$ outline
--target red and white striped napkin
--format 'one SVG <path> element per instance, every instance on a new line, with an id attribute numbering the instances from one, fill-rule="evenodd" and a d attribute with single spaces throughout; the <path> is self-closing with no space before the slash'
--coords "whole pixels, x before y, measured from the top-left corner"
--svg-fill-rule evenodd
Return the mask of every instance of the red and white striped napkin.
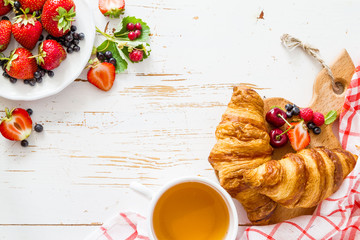
<path id="1" fill-rule="evenodd" d="M 353 171 L 346 178 L 337 192 L 319 204 L 313 215 L 302 216 L 273 225 L 263 226 L 240 227 L 237 239 L 245 239 L 258 240 L 265 239 L 269 240 L 308 239 L 329 239 L 334 240 L 339 239 L 360 239 L 360 158 Z M 343 148 L 350 151 L 355 154 L 360 155 L 360 66 L 357 68 L 346 94 L 345 103 L 340 118 L 339 130 L 340 138 Z M 104 224 L 85 240 L 142 240 L 147 239 L 146 222 L 145 218 L 135 213 L 121 213 Z"/>

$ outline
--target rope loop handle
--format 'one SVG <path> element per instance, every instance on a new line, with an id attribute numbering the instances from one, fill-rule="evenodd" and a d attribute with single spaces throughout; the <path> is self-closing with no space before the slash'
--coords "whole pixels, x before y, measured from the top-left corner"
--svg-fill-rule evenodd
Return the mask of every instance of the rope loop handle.
<path id="1" fill-rule="evenodd" d="M 320 56 L 319 53 L 319 49 L 313 47 L 306 43 L 304 43 L 297 38 L 294 37 L 288 34 L 284 34 L 281 36 L 281 40 L 284 46 L 291 50 L 295 49 L 296 47 L 300 47 L 307 53 L 319 61 L 319 62 L 326 70 L 331 79 L 332 87 L 335 93 L 341 92 L 343 87 L 341 83 L 337 83 L 330 68 Z"/>

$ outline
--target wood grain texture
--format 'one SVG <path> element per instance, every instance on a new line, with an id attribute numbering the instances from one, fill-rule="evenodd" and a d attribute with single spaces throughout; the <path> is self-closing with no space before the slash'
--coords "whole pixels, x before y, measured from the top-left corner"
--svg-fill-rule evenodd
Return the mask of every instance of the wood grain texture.
<path id="1" fill-rule="evenodd" d="M 85 224 L 100 223 L 122 210 L 132 210 L 147 215 L 147 200 L 128 189 L 130 182 L 137 180 L 155 190 L 171 179 L 186 175 L 200 175 L 216 181 L 216 177 L 207 161 L 208 154 L 215 142 L 214 131 L 229 100 L 233 86 L 243 83 L 250 83 L 266 89 L 260 91 L 262 96 L 271 97 L 280 96 L 303 107 L 310 102 L 314 78 L 322 68 L 300 50 L 290 52 L 281 46 L 279 38 L 286 31 L 318 47 L 325 61 L 330 62 L 335 58 L 341 49 L 346 48 L 356 64 L 360 58 L 358 47 L 360 21 L 357 16 L 360 3 L 353 1 L 313 1 L 311 10 L 300 1 L 239 1 L 227 0 L 221 3 L 213 1 L 194 0 L 134 0 L 127 1 L 125 14 L 142 18 L 150 25 L 152 34 L 151 39 L 152 52 L 149 59 L 137 64 L 130 64 L 127 72 L 117 75 L 112 91 L 104 93 L 85 81 L 76 81 L 57 95 L 39 101 L 25 102 L 0 99 L 0 109 L 15 107 L 33 108 L 33 122 L 44 124 L 44 132 L 31 134 L 29 148 L 22 148 L 19 144 L 0 138 L 0 239 L 12 240 L 43 239 L 82 239 L 94 227 L 70 226 L 65 224 Z M 88 0 L 93 9 L 98 27 L 103 30 L 110 19 L 102 17 L 97 7 L 97 0 Z M 110 20 L 109 31 L 116 26 L 119 20 Z M 64 224 L 64 226 L 41 226 L 41 224 Z M 77 78 L 86 80 L 86 70 Z M 256 19 L 263 10 L 265 19 Z M 40 224 L 33 227 L 21 224 Z M 2 224 L 20 224 L 16 227 Z M 97 35 L 97 44 L 102 40 Z M 323 10 L 319 17 L 318 8 Z"/>

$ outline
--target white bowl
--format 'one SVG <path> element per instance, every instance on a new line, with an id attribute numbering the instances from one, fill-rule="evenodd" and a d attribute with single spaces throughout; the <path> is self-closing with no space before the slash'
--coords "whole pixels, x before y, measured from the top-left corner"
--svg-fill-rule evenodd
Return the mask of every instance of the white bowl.
<path id="1" fill-rule="evenodd" d="M 43 77 L 43 82 L 34 86 L 26 85 L 20 79 L 14 84 L 10 83 L 10 81 L 2 76 L 2 69 L 0 76 L 0 96 L 12 100 L 35 100 L 50 96 L 58 93 L 71 83 L 80 75 L 87 63 L 91 55 L 92 50 L 95 37 L 95 26 L 92 9 L 91 9 L 86 0 L 74 0 L 76 7 L 76 16 L 74 24 L 77 28 L 77 32 L 83 32 L 85 35 L 85 39 L 79 42 L 80 52 L 73 52 L 72 54 L 68 54 L 66 60 L 63 61 L 59 67 L 53 70 L 55 74 L 52 78 L 48 76 Z M 7 58 L 10 52 L 14 49 L 21 46 L 13 37 L 6 51 L 3 52 Z M 38 44 L 32 52 L 35 55 L 38 51 Z M 13 13 L 8 17 L 10 18 L 15 17 Z M 44 30 L 43 34 L 45 38 L 47 34 Z"/>

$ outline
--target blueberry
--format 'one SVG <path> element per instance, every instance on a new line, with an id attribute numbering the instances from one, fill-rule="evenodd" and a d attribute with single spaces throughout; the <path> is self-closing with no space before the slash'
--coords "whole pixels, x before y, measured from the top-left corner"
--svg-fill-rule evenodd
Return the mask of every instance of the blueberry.
<path id="1" fill-rule="evenodd" d="M 63 45 L 66 47 L 70 47 L 71 43 L 67 41 L 65 41 Z"/>
<path id="2" fill-rule="evenodd" d="M 13 5 L 15 9 L 19 10 L 21 7 L 21 3 L 18 1 L 14 1 Z"/>
<path id="3" fill-rule="evenodd" d="M 286 114 L 287 118 L 291 118 L 293 115 L 292 116 L 292 111 L 286 111 Z"/>
<path id="4" fill-rule="evenodd" d="M 77 45 L 81 42 L 79 40 L 75 39 L 71 42 L 74 44 Z"/>
<path id="5" fill-rule="evenodd" d="M 65 40 L 69 42 L 71 42 L 73 40 L 73 36 L 70 34 L 69 34 L 65 36 Z"/>
<path id="6" fill-rule="evenodd" d="M 35 11 L 35 13 L 36 17 L 40 17 L 41 16 L 41 12 L 39 11 Z"/>
<path id="7" fill-rule="evenodd" d="M 10 78 L 9 74 L 7 72 L 3 72 L 2 76 L 3 74 L 3 77 L 8 78 Z"/>
<path id="8" fill-rule="evenodd" d="M 77 30 L 77 27 L 74 25 L 71 26 L 71 31 L 74 32 Z"/>
<path id="9" fill-rule="evenodd" d="M 6 16 L 4 16 L 0 19 L 3 20 L 8 20 L 10 19 Z"/>
<path id="10" fill-rule="evenodd" d="M 73 34 L 73 38 L 77 40 L 79 40 L 79 34 L 75 32 Z"/>
<path id="11" fill-rule="evenodd" d="M 307 127 L 311 130 L 315 128 L 317 126 L 312 122 L 308 122 L 307 125 Z"/>
<path id="12" fill-rule="evenodd" d="M 97 57 L 101 62 L 105 60 L 105 57 L 103 53 L 101 52 L 97 52 Z"/>
<path id="13" fill-rule="evenodd" d="M 54 72 L 52 71 L 48 71 L 47 73 L 49 77 L 53 77 L 54 76 Z"/>
<path id="14" fill-rule="evenodd" d="M 43 130 L 43 126 L 40 124 L 36 124 L 34 128 L 35 131 L 38 132 L 42 132 Z"/>
<path id="15" fill-rule="evenodd" d="M 316 126 L 313 130 L 314 134 L 315 134 L 317 135 L 321 133 L 321 128 L 317 127 Z"/>
<path id="16" fill-rule="evenodd" d="M 108 64 L 109 60 L 107 59 L 106 59 L 102 62 L 107 62 Z"/>
<path id="17" fill-rule="evenodd" d="M 74 49 L 72 47 L 68 47 L 67 49 L 67 53 L 71 54 L 72 52 L 73 54 Z"/>
<path id="18" fill-rule="evenodd" d="M 83 40 L 85 38 L 85 34 L 83 33 L 79 33 L 79 40 Z"/>
<path id="19" fill-rule="evenodd" d="M 36 78 L 36 79 L 41 77 L 41 73 L 38 71 L 37 70 L 34 74 L 34 78 Z"/>
<path id="20" fill-rule="evenodd" d="M 29 80 L 24 80 L 24 84 L 29 84 Z"/>
<path id="21" fill-rule="evenodd" d="M 36 79 L 37 84 L 38 83 L 41 83 L 43 81 L 42 77 L 40 77 Z"/>
<path id="22" fill-rule="evenodd" d="M 114 64 L 112 65 L 116 66 L 116 59 L 114 58 L 110 58 L 109 61 L 109 63 Z"/>
<path id="23" fill-rule="evenodd" d="M 46 40 L 52 39 L 54 38 L 50 35 L 47 35 L 46 38 Z"/>
<path id="24" fill-rule="evenodd" d="M 287 104 L 286 103 L 285 108 L 287 111 L 291 111 L 293 109 L 293 105 L 291 104 Z"/>
<path id="25" fill-rule="evenodd" d="M 300 108 L 296 106 L 295 105 L 291 111 L 293 116 L 299 115 L 300 113 Z"/>
<path id="26" fill-rule="evenodd" d="M 26 110 L 30 116 L 33 114 L 33 110 L 29 108 L 29 109 Z"/>
<path id="27" fill-rule="evenodd" d="M 107 59 L 113 58 L 112 57 L 112 52 L 110 51 L 106 51 L 105 54 L 104 54 Z"/>
<path id="28" fill-rule="evenodd" d="M 41 77 L 44 77 L 46 73 L 46 71 L 42 69 L 40 71 Z"/>
<path id="29" fill-rule="evenodd" d="M 27 140 L 22 140 L 21 143 L 22 148 L 23 147 L 27 147 L 29 144 Z"/>
<path id="30" fill-rule="evenodd" d="M 1 67 L 5 66 L 8 61 L 9 60 L 3 59 L 5 60 L 0 60 L 0 65 Z"/>
<path id="31" fill-rule="evenodd" d="M 38 40 L 39 41 L 43 41 L 44 40 L 44 36 L 42 35 L 41 34 Z"/>
<path id="32" fill-rule="evenodd" d="M 30 81 L 29 79 L 29 85 L 31 86 L 35 86 L 36 82 L 36 80 L 35 79 L 31 79 Z"/>
<path id="33" fill-rule="evenodd" d="M 76 45 L 73 47 L 73 49 L 75 52 L 79 52 L 80 51 L 80 47 Z"/>
<path id="34" fill-rule="evenodd" d="M 17 79 L 12 77 L 9 78 L 9 79 L 12 84 L 13 82 L 13 84 L 17 82 Z"/>

